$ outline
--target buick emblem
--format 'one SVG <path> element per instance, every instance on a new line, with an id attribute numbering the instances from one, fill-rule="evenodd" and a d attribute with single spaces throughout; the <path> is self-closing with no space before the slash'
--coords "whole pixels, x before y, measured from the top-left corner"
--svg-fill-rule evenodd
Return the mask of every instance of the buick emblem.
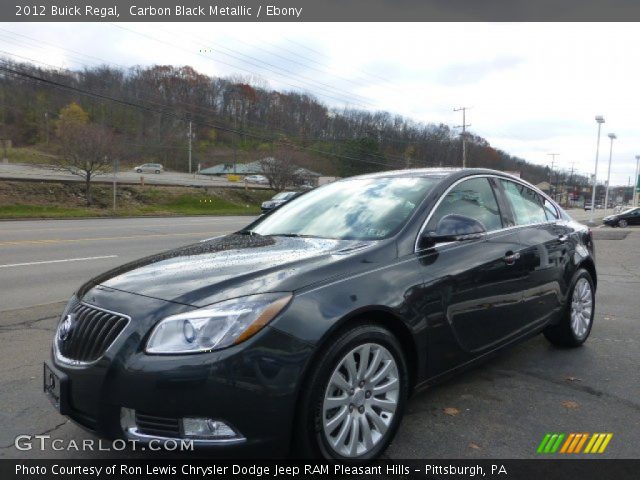
<path id="1" fill-rule="evenodd" d="M 74 324 L 75 319 L 73 314 L 70 314 L 65 317 L 58 330 L 58 337 L 60 341 L 66 341 L 69 337 L 72 331 Z"/>

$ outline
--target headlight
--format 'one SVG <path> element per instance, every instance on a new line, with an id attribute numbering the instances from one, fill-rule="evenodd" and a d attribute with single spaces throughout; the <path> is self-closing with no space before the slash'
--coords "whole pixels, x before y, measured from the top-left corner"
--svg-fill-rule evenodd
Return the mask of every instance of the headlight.
<path id="1" fill-rule="evenodd" d="M 154 328 L 147 342 L 146 352 L 154 354 L 176 354 L 202 352 L 218 349 L 243 342 L 255 334 L 285 308 L 292 298 L 292 293 L 270 293 L 242 297 L 222 302 L 200 309 L 168 317 L 160 321 Z"/>

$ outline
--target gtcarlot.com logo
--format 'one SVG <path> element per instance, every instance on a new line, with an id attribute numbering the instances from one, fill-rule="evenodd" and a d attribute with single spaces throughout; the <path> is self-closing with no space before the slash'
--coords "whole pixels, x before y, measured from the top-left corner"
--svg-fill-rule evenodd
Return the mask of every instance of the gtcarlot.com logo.
<path id="1" fill-rule="evenodd" d="M 542 454 L 577 454 L 581 453 L 590 454 L 599 454 L 604 453 L 613 436 L 613 433 L 571 433 L 567 434 L 563 433 L 547 433 L 542 440 L 537 449 L 537 453 Z"/>

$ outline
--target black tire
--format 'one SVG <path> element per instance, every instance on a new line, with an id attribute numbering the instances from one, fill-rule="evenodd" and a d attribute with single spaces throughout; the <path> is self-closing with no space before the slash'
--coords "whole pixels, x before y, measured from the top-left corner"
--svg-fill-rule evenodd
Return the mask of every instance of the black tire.
<path id="1" fill-rule="evenodd" d="M 357 461 L 364 461 L 376 458 L 386 449 L 394 437 L 402 419 L 409 392 L 409 378 L 405 356 L 398 340 L 388 329 L 376 324 L 365 324 L 352 327 L 342 331 L 328 342 L 327 346 L 321 351 L 306 377 L 303 385 L 294 428 L 292 455 L 297 458 L 315 458 Z M 399 386 L 396 409 L 385 433 L 369 451 L 356 457 L 348 457 L 338 454 L 329 444 L 324 433 L 322 408 L 325 394 L 332 374 L 344 357 L 355 348 L 367 344 L 376 344 L 382 346 L 392 355 L 397 367 Z"/>
<path id="2" fill-rule="evenodd" d="M 155 172 L 156 174 L 160 174 L 160 170 L 155 170 Z"/>
<path id="3" fill-rule="evenodd" d="M 141 169 L 137 169 L 136 172 L 138 173 L 142 173 L 142 170 Z"/>
<path id="4" fill-rule="evenodd" d="M 573 276 L 570 286 L 570 293 L 567 297 L 567 303 L 562 314 L 561 320 L 556 324 L 546 327 L 543 333 L 546 338 L 554 345 L 565 347 L 577 347 L 582 345 L 588 338 L 593 325 L 595 313 L 595 289 L 592 277 L 588 271 L 584 269 L 579 269 Z M 589 322 L 585 332 L 580 336 L 572 326 L 571 316 L 573 296 L 580 293 L 576 291 L 576 286 L 581 279 L 585 279 L 590 287 L 591 307 Z"/>
<path id="5" fill-rule="evenodd" d="M 617 224 L 618 227 L 622 228 L 626 228 L 628 226 L 628 222 L 624 219 L 620 219 Z"/>

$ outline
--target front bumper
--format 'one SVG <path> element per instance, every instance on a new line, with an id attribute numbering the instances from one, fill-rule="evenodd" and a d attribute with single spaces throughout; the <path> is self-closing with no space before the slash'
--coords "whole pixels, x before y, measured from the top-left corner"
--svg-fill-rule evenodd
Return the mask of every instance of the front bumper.
<path id="1" fill-rule="evenodd" d="M 202 417 L 222 421 L 233 427 L 240 435 L 239 441 L 195 441 L 194 445 L 204 447 L 221 447 L 226 453 L 230 449 L 276 455 L 285 455 L 289 447 L 299 379 L 312 350 L 310 345 L 276 329 L 267 327 L 243 344 L 210 353 L 183 355 L 146 355 L 143 350 L 147 332 L 160 318 L 192 308 L 123 292 L 94 289 L 82 299 L 96 306 L 129 315 L 132 321 L 100 359 L 88 365 L 71 365 L 65 363 L 52 352 L 51 367 L 66 379 L 66 404 L 60 409 L 76 423 L 102 437 L 109 438 L 128 437 L 142 442 L 165 437 L 157 434 L 150 435 L 137 428 L 122 430 L 120 420 L 121 409 L 125 408 L 164 418 Z M 168 438 L 181 438 L 170 434 Z"/>

